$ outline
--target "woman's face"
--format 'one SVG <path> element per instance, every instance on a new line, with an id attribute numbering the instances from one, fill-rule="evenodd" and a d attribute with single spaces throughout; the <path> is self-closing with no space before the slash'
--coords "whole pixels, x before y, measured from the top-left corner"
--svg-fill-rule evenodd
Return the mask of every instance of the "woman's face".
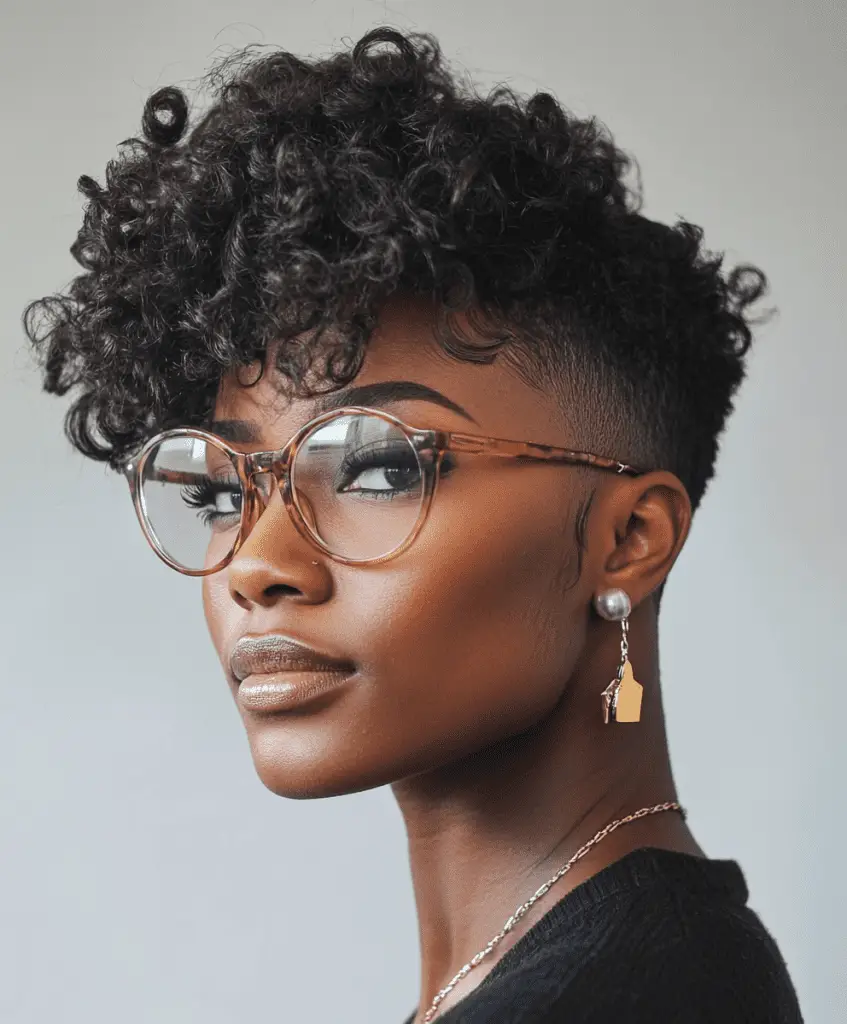
<path id="1" fill-rule="evenodd" d="M 204 580 L 204 607 L 210 631 L 234 695 L 239 686 L 230 666 L 230 651 L 239 637 L 280 634 L 350 666 L 345 683 L 319 700 L 273 714 L 241 709 L 258 775 L 272 792 L 293 797 L 325 796 L 375 787 L 440 767 L 529 728 L 552 709 L 569 683 L 584 643 L 593 588 L 587 572 L 578 573 L 575 515 L 588 486 L 581 472 L 558 465 L 457 454 L 454 468 L 441 479 L 427 523 L 411 547 L 393 560 L 369 566 L 347 566 L 331 560 L 296 531 L 277 493 L 230 564 Z M 445 354 L 433 337 L 426 307 L 396 303 L 387 308 L 353 387 L 388 381 L 412 381 L 440 392 L 474 418 L 423 399 L 396 401 L 384 408 L 412 425 L 569 446 L 577 440 L 553 400 L 520 380 L 501 359 L 489 366 L 458 361 Z M 314 414 L 309 401 L 281 399 L 268 372 L 255 387 L 242 387 L 230 376 L 222 383 L 214 418 L 247 421 L 259 432 L 257 444 L 239 446 L 246 450 L 278 449 Z"/>

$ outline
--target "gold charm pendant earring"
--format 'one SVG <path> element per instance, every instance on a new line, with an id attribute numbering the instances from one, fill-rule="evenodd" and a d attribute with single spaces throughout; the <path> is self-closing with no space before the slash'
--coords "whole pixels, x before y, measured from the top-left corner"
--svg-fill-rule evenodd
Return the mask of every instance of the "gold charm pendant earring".
<path id="1" fill-rule="evenodd" d="M 595 608 L 600 616 L 609 621 L 620 621 L 622 630 L 621 649 L 621 663 L 617 676 L 602 693 L 602 706 L 604 723 L 614 722 L 619 723 L 640 721 L 643 686 L 635 680 L 632 667 L 628 657 L 629 648 L 628 644 L 629 616 L 631 612 L 631 601 L 626 592 L 619 589 L 612 589 L 598 594 L 594 599 Z"/>

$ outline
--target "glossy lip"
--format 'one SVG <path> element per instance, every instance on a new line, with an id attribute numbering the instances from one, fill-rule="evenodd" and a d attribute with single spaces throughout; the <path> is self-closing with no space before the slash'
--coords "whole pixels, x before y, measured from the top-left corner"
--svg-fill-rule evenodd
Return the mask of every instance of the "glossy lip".
<path id="1" fill-rule="evenodd" d="M 306 674 L 311 673 L 327 675 L 350 674 L 354 669 L 352 663 L 319 653 L 308 646 L 281 634 L 266 634 L 258 636 L 245 635 L 239 638 L 230 652 L 230 671 L 238 684 L 251 675 L 290 674 Z"/>
<path id="2" fill-rule="evenodd" d="M 230 670 L 237 686 L 236 699 L 243 710 L 264 713 L 287 710 L 309 702 L 341 686 L 355 670 L 354 664 L 318 652 L 300 642 L 280 634 L 267 634 L 259 636 L 242 636 L 233 647 L 230 656 Z"/>
<path id="3" fill-rule="evenodd" d="M 344 685 L 350 679 L 350 671 L 336 671 L 331 673 L 308 671 L 253 675 L 246 678 L 239 687 L 236 696 L 239 705 L 245 710 L 264 713 L 288 710 L 310 702 Z"/>

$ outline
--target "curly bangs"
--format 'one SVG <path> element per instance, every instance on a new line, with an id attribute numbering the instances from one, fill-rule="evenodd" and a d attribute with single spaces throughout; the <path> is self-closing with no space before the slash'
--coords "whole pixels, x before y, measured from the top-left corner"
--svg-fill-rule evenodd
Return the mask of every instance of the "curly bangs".
<path id="1" fill-rule="evenodd" d="M 357 375 L 382 302 L 394 293 L 427 296 L 439 312 L 436 334 L 445 349 L 458 359 L 491 361 L 502 348 L 525 379 L 579 404 L 580 426 L 619 459 L 670 469 L 683 480 L 696 507 L 713 472 L 718 440 L 741 380 L 752 331 L 745 312 L 767 287 L 762 271 L 746 265 L 722 275 L 723 256 L 701 250 L 702 229 L 683 220 L 669 227 L 641 216 L 639 189 L 623 184 L 632 163 L 595 118 L 579 120 L 543 91 L 525 99 L 502 85 L 484 97 L 451 74 L 433 36 L 384 28 L 369 32 L 350 49 L 316 61 L 250 47 L 219 63 L 206 78 L 213 100 L 192 125 L 186 95 L 178 88 L 161 88 L 145 103 L 140 136 L 123 142 L 102 183 L 84 174 L 77 185 L 87 200 L 83 223 L 71 251 L 82 270 L 65 291 L 29 304 L 23 325 L 41 361 L 45 391 L 61 395 L 75 390 L 65 432 L 80 452 L 116 467 L 156 430 L 207 420 L 223 373 L 261 358 L 272 341 L 280 377 L 300 396 L 342 387 Z M 468 313 L 477 337 L 465 337 L 455 322 L 457 312 Z"/>

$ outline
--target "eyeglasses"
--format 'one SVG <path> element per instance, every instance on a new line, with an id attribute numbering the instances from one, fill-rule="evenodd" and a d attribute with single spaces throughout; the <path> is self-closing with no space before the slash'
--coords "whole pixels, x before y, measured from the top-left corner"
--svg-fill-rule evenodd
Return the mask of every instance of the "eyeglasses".
<path id="1" fill-rule="evenodd" d="M 638 476 L 645 471 L 609 458 L 540 444 L 413 427 L 381 410 L 351 406 L 321 414 L 302 426 L 281 450 L 246 453 L 237 451 L 209 431 L 191 428 L 169 430 L 153 436 L 123 468 L 141 528 L 156 554 L 173 569 L 190 576 L 205 576 L 220 570 L 232 560 L 277 488 L 294 526 L 304 538 L 335 561 L 349 565 L 375 564 L 397 556 L 410 546 L 421 531 L 429 513 L 440 476 L 452 453 L 559 462 Z"/>

